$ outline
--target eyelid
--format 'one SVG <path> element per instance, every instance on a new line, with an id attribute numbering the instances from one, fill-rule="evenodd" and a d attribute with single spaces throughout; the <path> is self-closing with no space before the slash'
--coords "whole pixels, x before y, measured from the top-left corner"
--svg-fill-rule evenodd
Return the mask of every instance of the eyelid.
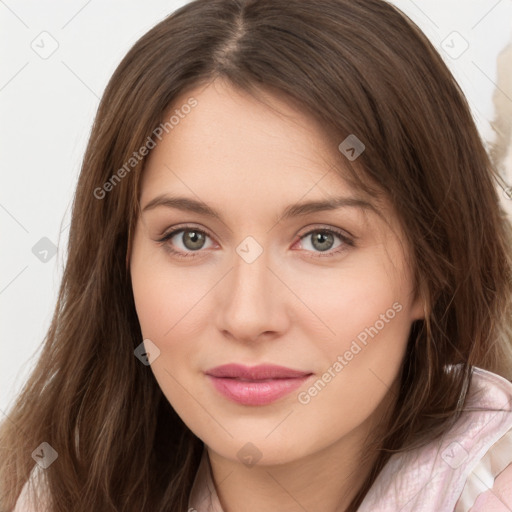
<path id="1" fill-rule="evenodd" d="M 350 232 L 344 229 L 339 228 L 334 226 L 323 224 L 315 224 L 305 227 L 306 231 L 303 233 L 298 235 L 299 239 L 310 233 L 314 231 L 326 231 L 333 232 L 345 238 L 353 240 L 357 240 L 357 237 Z"/>
<path id="2" fill-rule="evenodd" d="M 210 232 L 206 229 L 193 224 L 187 224 L 181 225 L 179 224 L 169 229 L 165 230 L 165 231 L 160 237 L 158 241 L 165 241 L 174 235 L 178 232 L 186 230 L 194 230 L 203 233 L 207 235 L 211 238 L 214 239 Z"/>

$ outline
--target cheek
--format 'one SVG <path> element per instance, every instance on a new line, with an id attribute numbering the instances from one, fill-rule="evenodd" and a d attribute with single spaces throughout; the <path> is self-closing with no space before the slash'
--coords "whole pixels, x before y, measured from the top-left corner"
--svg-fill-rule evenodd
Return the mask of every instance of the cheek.
<path id="1" fill-rule="evenodd" d="M 304 310 L 302 327 L 311 330 L 310 335 L 313 342 L 321 334 L 321 346 L 325 353 L 331 355 L 337 352 L 348 350 L 352 341 L 358 337 L 363 342 L 370 336 L 368 330 L 375 335 L 375 327 L 380 337 L 393 336 L 406 332 L 410 322 L 408 315 L 410 296 L 409 281 L 400 269 L 387 264 L 388 256 L 380 253 L 377 246 L 348 260 L 338 268 L 323 269 L 322 273 L 313 269 L 311 274 L 303 274 L 300 280 L 296 280 L 294 288 L 298 297 L 304 298 L 308 311 Z"/>
<path id="2" fill-rule="evenodd" d="M 131 261 L 131 277 L 135 306 L 142 333 L 144 339 L 149 339 L 160 349 L 160 355 L 152 363 L 150 367 L 160 387 L 168 400 L 184 417 L 188 417 L 189 406 L 193 403 L 183 388 L 189 388 L 189 380 L 194 372 L 199 376 L 198 351 L 197 341 L 201 338 L 201 334 L 211 317 L 211 305 L 208 299 L 208 292 L 218 279 L 197 267 L 181 268 L 173 267 L 164 255 L 139 246 L 133 250 Z"/>
<path id="3" fill-rule="evenodd" d="M 198 268 L 178 268 L 168 261 L 163 249 L 156 251 L 142 250 L 134 251 L 131 266 L 132 287 L 136 309 L 143 336 L 165 345 L 172 343 L 191 335 L 197 328 L 202 317 L 206 314 L 204 310 L 205 304 L 204 297 L 215 282 L 205 271 Z"/>
<path id="4" fill-rule="evenodd" d="M 321 340 L 315 343 L 316 359 L 322 362 L 322 367 L 318 368 L 320 381 L 313 389 L 306 389 L 301 403 L 307 402 L 319 412 L 328 408 L 339 419 L 338 426 L 349 418 L 357 422 L 370 413 L 384 397 L 398 375 L 407 345 L 411 323 L 410 312 L 410 284 L 401 270 L 387 264 L 385 258 L 375 252 L 367 257 L 361 257 L 351 266 L 324 276 L 316 276 L 315 285 L 303 288 L 302 292 L 308 299 L 308 305 L 322 320 L 321 338 L 319 329 L 314 330 L 313 325 L 318 326 L 318 321 L 302 323 L 303 329 L 308 329 L 310 341 Z"/>
<path id="5" fill-rule="evenodd" d="M 325 443 L 332 442 L 355 429 L 373 415 L 389 394 L 399 374 L 407 344 L 410 326 L 405 306 L 399 302 L 399 298 L 383 283 L 378 287 L 374 280 L 370 287 L 361 286 L 346 290 L 352 300 L 341 299 L 339 307 L 326 310 L 326 321 L 337 335 L 322 339 L 322 344 L 316 344 L 312 358 L 323 363 L 317 368 L 317 378 L 297 395 L 297 414 L 295 419 L 301 424 L 306 424 L 317 449 L 322 448 Z M 291 429 L 287 434 L 293 436 Z"/>
<path id="6" fill-rule="evenodd" d="M 160 354 L 149 367 L 155 378 L 159 387 L 169 402 L 187 424 L 191 418 L 201 418 L 197 425 L 208 419 L 201 416 L 201 411 L 194 407 L 198 402 L 190 399 L 190 395 L 185 390 L 190 388 L 190 381 L 194 358 L 197 348 L 193 341 L 197 337 L 196 332 L 199 324 L 197 319 L 206 314 L 201 308 L 201 297 L 205 294 L 204 290 L 194 288 L 186 277 L 186 273 L 173 272 L 171 279 L 169 269 L 165 270 L 161 265 L 138 264 L 147 260 L 134 258 L 132 266 L 132 285 L 136 309 L 144 340 L 149 339 L 160 349 Z M 195 400 L 202 400 L 197 390 L 194 394 Z M 197 431 L 197 426 L 194 422 L 188 427 L 194 427 Z"/>

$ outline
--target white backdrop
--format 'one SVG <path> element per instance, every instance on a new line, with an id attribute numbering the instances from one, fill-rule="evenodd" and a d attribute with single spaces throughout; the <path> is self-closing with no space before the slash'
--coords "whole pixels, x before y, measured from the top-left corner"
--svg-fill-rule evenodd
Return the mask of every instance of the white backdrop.
<path id="1" fill-rule="evenodd" d="M 123 56 L 138 38 L 169 13 L 187 2 L 179 1 L 59 0 L 0 0 L 2 63 L 0 67 L 0 166 L 0 221 L 2 237 L 0 256 L 0 317 L 2 352 L 0 360 L 0 415 L 4 414 L 34 365 L 54 309 L 66 251 L 70 208 L 82 157 L 99 99 L 108 80 Z M 512 0 L 394 0 L 396 4 L 418 23 L 442 54 L 467 95 L 483 138 L 493 140 L 493 134 L 489 124 L 494 115 L 492 101 L 496 71 L 496 56 L 512 36 Z"/>

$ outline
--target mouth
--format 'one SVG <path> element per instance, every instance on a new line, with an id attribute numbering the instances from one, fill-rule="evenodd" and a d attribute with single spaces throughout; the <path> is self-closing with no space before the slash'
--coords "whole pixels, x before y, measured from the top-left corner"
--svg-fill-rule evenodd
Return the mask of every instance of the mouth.
<path id="1" fill-rule="evenodd" d="M 205 373 L 215 389 L 225 397 L 237 403 L 245 405 L 267 405 L 290 393 L 299 387 L 312 376 L 312 372 L 297 370 L 275 365 L 260 365 L 252 367 L 235 364 L 229 364 L 212 368 Z"/>

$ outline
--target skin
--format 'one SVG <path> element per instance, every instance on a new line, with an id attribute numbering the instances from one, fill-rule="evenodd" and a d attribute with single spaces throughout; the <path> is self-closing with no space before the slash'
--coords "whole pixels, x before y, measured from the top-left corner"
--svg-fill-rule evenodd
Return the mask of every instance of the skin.
<path id="1" fill-rule="evenodd" d="M 288 100 L 273 93 L 265 96 L 272 108 L 218 79 L 177 99 L 174 107 L 181 105 L 192 95 L 199 104 L 151 150 L 142 178 L 140 201 L 142 210 L 156 196 L 166 193 L 198 199 L 221 213 L 223 220 L 164 206 L 144 211 L 137 220 L 130 256 L 130 268 L 137 313 L 144 338 L 150 339 L 161 351 L 150 367 L 164 394 L 186 424 L 205 443 L 221 503 L 225 511 L 343 511 L 363 481 L 373 459 L 363 463 L 367 435 L 375 432 L 395 395 L 397 379 L 412 322 L 423 317 L 423 305 L 414 292 L 406 246 L 397 216 L 384 200 L 379 203 L 380 216 L 371 208 L 342 207 L 279 220 L 285 208 L 299 202 L 342 196 L 367 200 L 332 169 L 345 163 L 336 145 L 315 120 L 295 108 Z M 266 406 L 238 405 L 217 392 L 204 374 L 205 370 L 231 362 L 249 365 L 271 363 L 314 373 L 300 389 Z M 343 356 L 356 338 L 398 302 L 402 309 L 349 361 Z M 341 356 L 347 364 L 307 403 L 299 403 L 298 394 L 309 389 Z M 186 223 L 208 232 L 203 245 L 193 245 L 181 232 L 163 244 L 157 240 Z M 250 235 L 264 251 L 250 264 L 235 249 Z M 353 246 L 334 235 L 323 245 L 314 245 L 312 235 L 325 228 L 341 230 L 355 241 Z M 236 455 L 249 441 L 261 452 L 261 460 L 250 468 Z M 178 258 L 166 250 L 171 246 L 182 253 L 194 253 L 196 257 Z"/>

